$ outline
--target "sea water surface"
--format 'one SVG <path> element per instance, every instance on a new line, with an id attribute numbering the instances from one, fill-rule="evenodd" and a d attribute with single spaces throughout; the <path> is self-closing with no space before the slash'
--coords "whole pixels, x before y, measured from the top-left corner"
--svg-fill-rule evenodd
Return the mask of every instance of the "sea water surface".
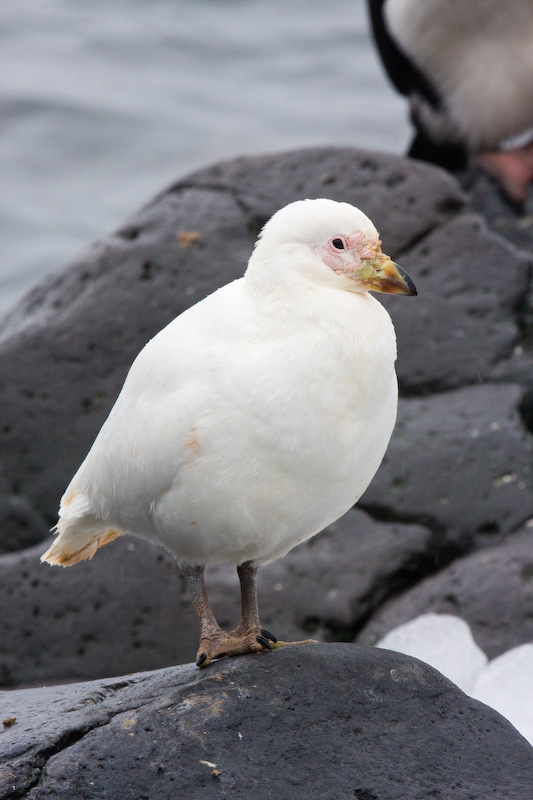
<path id="1" fill-rule="evenodd" d="M 409 131 L 404 103 L 389 86 L 371 40 L 364 0 L 62 0 L 2 0 L 0 11 L 2 70 L 0 101 L 0 241 L 0 315 L 45 274 L 61 269 L 80 249 L 117 227 L 127 216 L 173 180 L 200 166 L 230 157 L 314 145 L 346 145 L 400 153 L 405 149 Z"/>

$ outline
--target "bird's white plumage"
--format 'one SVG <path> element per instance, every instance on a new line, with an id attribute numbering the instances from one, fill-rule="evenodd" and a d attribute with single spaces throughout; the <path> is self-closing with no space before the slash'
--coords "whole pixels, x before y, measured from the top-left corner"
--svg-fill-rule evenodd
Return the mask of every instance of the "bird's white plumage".
<path id="1" fill-rule="evenodd" d="M 62 499 L 57 538 L 44 558 L 54 563 L 70 563 L 93 554 L 99 545 L 121 533 L 133 533 L 166 546 L 182 564 L 255 561 L 260 564 L 276 558 L 333 522 L 359 500 L 383 458 L 395 421 L 397 401 L 395 333 L 389 316 L 381 304 L 354 280 L 326 265 L 319 254 L 330 237 L 355 235 L 379 244 L 375 227 L 357 208 L 328 200 L 296 202 L 277 213 L 265 227 L 244 277 L 222 288 L 179 316 L 147 344 L 134 362 L 116 404 Z"/>

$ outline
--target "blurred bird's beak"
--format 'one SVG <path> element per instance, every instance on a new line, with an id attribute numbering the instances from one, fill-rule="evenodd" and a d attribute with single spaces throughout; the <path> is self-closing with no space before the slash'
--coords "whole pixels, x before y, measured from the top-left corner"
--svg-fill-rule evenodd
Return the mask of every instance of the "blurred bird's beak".
<path id="1" fill-rule="evenodd" d="M 377 291 L 385 293 L 399 294 L 413 296 L 417 296 L 417 291 L 413 282 L 407 273 L 387 256 L 381 253 L 374 259 L 361 259 L 361 266 L 357 272 L 357 277 L 367 286 L 369 291 Z"/>

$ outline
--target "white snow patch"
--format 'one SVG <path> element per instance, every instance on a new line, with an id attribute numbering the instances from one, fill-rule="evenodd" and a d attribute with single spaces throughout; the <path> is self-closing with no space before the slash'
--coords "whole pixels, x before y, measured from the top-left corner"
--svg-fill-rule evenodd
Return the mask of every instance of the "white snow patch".
<path id="1" fill-rule="evenodd" d="M 506 717 L 533 746 L 533 643 L 528 643 L 514 648 L 491 661 L 479 676 L 471 696 L 490 706 Z"/>

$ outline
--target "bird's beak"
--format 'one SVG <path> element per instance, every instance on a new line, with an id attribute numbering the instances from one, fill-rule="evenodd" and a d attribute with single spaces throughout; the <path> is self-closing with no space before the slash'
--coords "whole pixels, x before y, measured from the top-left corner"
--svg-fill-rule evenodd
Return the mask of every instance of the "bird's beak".
<path id="1" fill-rule="evenodd" d="M 361 266 L 357 271 L 356 276 L 363 284 L 367 285 L 369 291 L 377 291 L 385 293 L 399 294 L 413 296 L 417 296 L 417 291 L 413 282 L 409 275 L 397 264 L 384 254 L 380 253 L 373 259 L 361 259 Z"/>

